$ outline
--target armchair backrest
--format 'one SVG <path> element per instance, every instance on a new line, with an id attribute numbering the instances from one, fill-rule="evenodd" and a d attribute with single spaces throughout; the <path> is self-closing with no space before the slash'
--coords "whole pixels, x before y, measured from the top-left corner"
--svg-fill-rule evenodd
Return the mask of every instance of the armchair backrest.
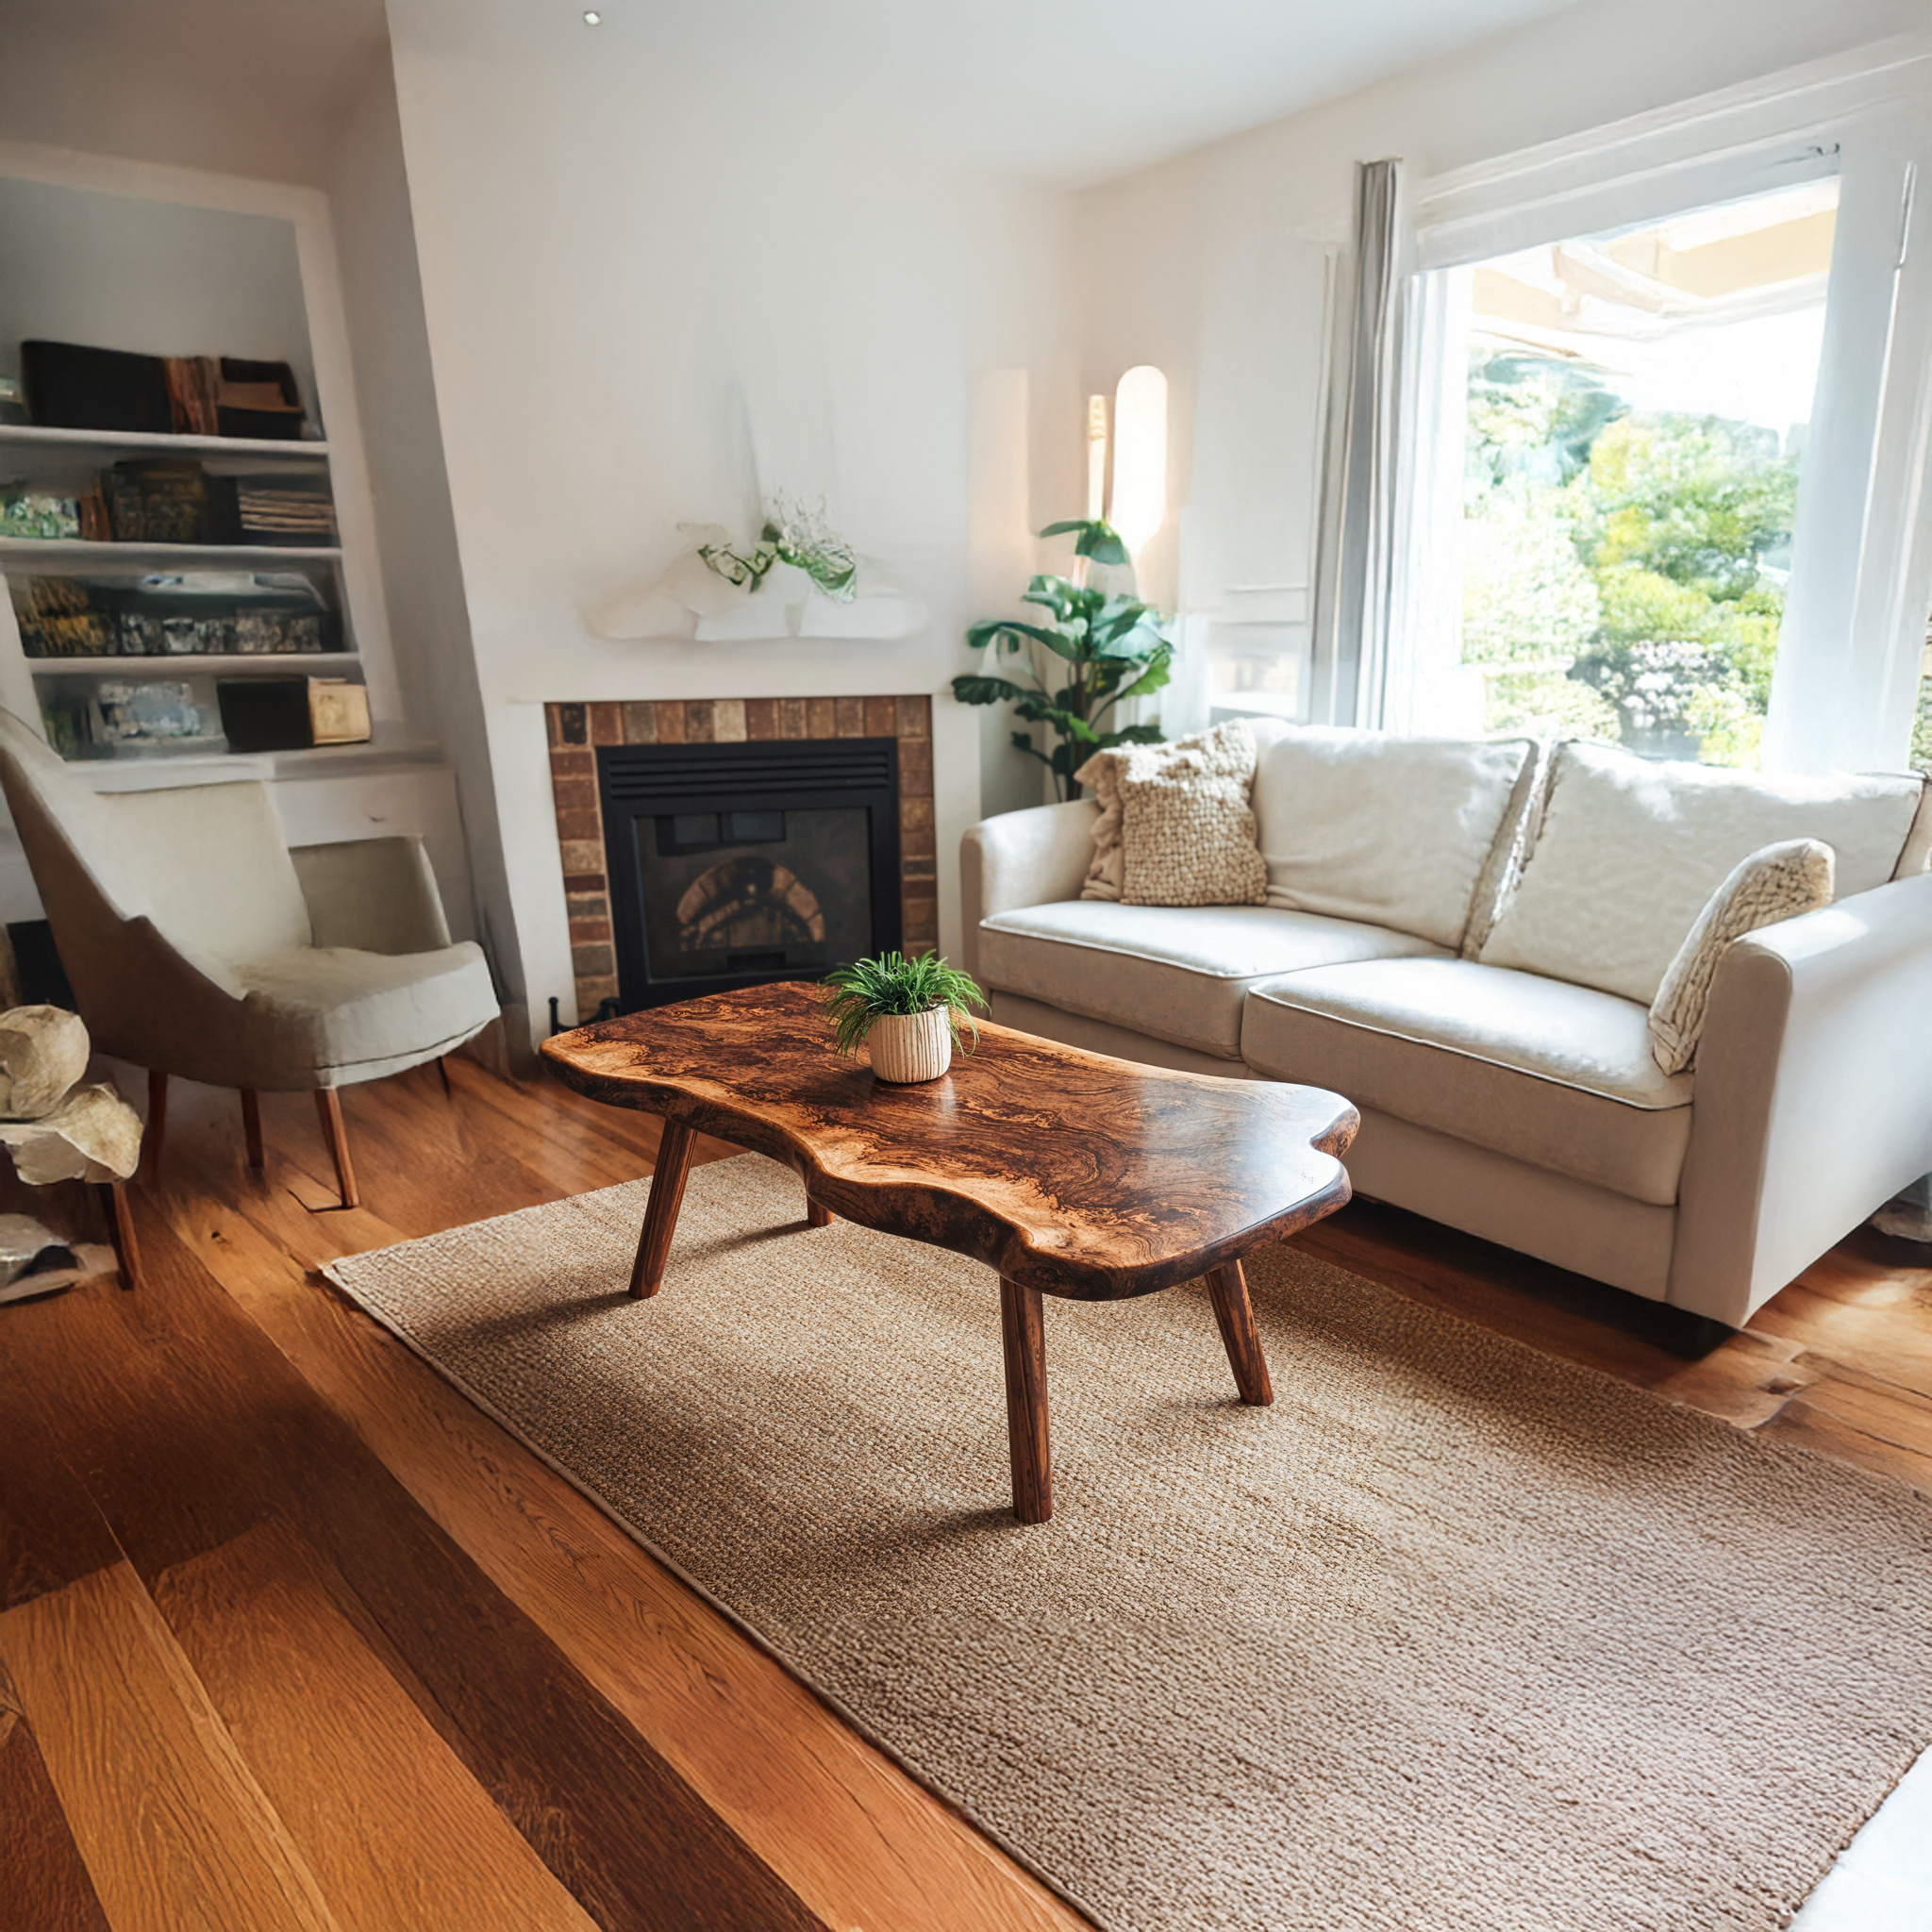
<path id="1" fill-rule="evenodd" d="M 84 1001 L 82 976 L 93 976 L 86 958 L 115 927 L 143 920 L 192 963 L 236 961 L 311 942 L 306 902 L 267 789 L 259 783 L 239 782 L 131 792 L 97 793 L 77 779 L 21 720 L 0 709 L 0 780 L 70 975 Z"/>

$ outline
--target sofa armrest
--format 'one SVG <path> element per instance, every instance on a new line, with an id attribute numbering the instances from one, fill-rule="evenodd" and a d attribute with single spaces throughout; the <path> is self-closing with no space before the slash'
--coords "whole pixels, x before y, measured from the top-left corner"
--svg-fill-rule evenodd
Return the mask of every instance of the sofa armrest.
<path id="1" fill-rule="evenodd" d="M 291 848 L 291 855 L 309 912 L 313 941 L 317 947 L 341 947 L 386 955 L 403 955 L 441 950 L 452 943 L 438 887 L 420 837 L 394 836 Z"/>
<path id="2" fill-rule="evenodd" d="M 965 969 L 977 976 L 979 922 L 1002 911 L 1078 897 L 1093 854 L 1091 828 L 1100 809 L 1091 801 L 1083 800 L 1003 813 L 972 826 L 963 834 L 961 851 L 961 913 Z"/>
<path id="3" fill-rule="evenodd" d="M 1731 945 L 1714 978 L 1699 1053 L 1668 1299 L 1736 1327 L 1824 1252 L 1932 1166 L 1932 874 L 1889 884 L 1754 933 Z"/>

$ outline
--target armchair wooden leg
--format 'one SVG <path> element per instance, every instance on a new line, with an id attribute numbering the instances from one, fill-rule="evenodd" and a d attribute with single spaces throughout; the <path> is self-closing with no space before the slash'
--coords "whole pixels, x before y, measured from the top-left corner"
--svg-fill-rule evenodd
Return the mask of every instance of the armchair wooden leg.
<path id="1" fill-rule="evenodd" d="M 95 1184 L 111 1243 L 117 1260 L 120 1284 L 124 1291 L 134 1291 L 140 1284 L 140 1259 L 130 1204 L 123 1182 L 116 1181 Z"/>
<path id="2" fill-rule="evenodd" d="M 264 1169 L 264 1156 L 258 1092 L 254 1090 L 239 1089 L 242 1118 L 248 1168 L 259 1174 Z"/>
<path id="3" fill-rule="evenodd" d="M 345 1128 L 338 1091 L 333 1089 L 319 1089 L 315 1094 L 317 1111 L 330 1152 L 339 1184 L 342 1208 L 353 1208 L 359 1205 L 359 1198 L 346 1140 Z"/>
<path id="4" fill-rule="evenodd" d="M 145 1176 L 151 1181 L 158 1176 L 165 1130 L 169 1074 L 151 1069 L 148 1074 L 148 1113 L 144 1133 Z"/>
<path id="5" fill-rule="evenodd" d="M 448 1067 L 446 1056 L 439 1056 L 436 1062 L 445 1098 L 453 1098 L 453 1091 Z"/>

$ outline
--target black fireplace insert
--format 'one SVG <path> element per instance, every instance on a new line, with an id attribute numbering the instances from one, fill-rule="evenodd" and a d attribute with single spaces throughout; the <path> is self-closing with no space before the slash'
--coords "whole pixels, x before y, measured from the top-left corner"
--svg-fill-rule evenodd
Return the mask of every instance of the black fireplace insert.
<path id="1" fill-rule="evenodd" d="M 833 965 L 901 945 L 898 749 L 893 738 L 602 746 L 597 757 L 621 1009 L 627 1011 L 772 981 L 821 978 Z"/>

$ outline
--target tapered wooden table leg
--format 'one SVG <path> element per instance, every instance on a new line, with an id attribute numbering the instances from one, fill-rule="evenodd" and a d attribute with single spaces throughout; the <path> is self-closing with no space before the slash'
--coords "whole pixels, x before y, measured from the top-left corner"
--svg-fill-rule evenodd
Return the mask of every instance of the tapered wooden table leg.
<path id="1" fill-rule="evenodd" d="M 832 1224 L 835 1219 L 833 1214 L 815 1201 L 808 1199 L 807 1205 L 807 1216 L 809 1226 L 822 1227 Z"/>
<path id="2" fill-rule="evenodd" d="M 629 1285 L 630 1295 L 640 1299 L 657 1294 L 661 1282 L 691 1161 L 695 1134 L 682 1123 L 666 1119 L 658 1147 L 639 1244 Z"/>
<path id="3" fill-rule="evenodd" d="M 1271 1406 L 1274 1399 L 1268 1369 L 1256 1328 L 1242 1265 L 1237 1259 L 1210 1272 L 1207 1277 L 1216 1320 L 1242 1403 L 1257 1406 Z"/>
<path id="4" fill-rule="evenodd" d="M 248 1168 L 260 1173 L 264 1166 L 264 1154 L 258 1091 L 244 1089 L 240 1091 Z"/>
<path id="5" fill-rule="evenodd" d="M 140 1285 L 140 1258 L 130 1205 L 124 1182 L 97 1183 L 104 1215 L 117 1261 L 121 1285 L 124 1291 L 132 1291 Z"/>
<path id="6" fill-rule="evenodd" d="M 1052 1515 L 1051 1458 L 1041 1291 L 1001 1277 L 1001 1306 L 1014 1513 L 1022 1523 L 1044 1524 Z"/>

